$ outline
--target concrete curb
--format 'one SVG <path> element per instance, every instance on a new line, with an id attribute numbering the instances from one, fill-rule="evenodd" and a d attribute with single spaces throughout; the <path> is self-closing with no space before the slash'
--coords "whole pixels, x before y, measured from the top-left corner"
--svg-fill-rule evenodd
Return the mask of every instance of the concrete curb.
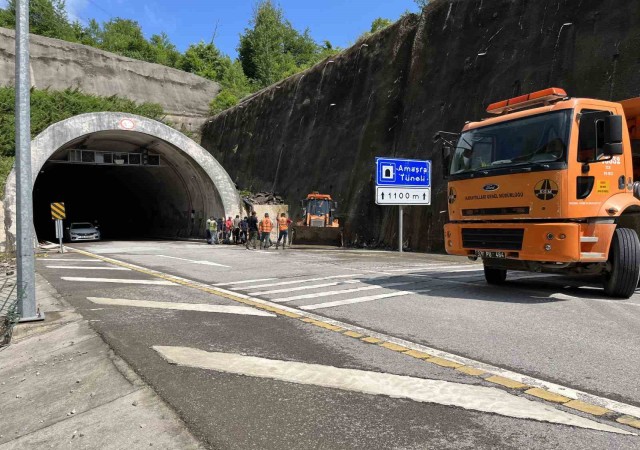
<path id="1" fill-rule="evenodd" d="M 70 448 L 79 447 L 92 449 L 157 447 L 164 448 L 198 449 L 203 448 L 173 411 L 135 373 L 123 360 L 116 356 L 82 317 L 59 296 L 43 277 L 37 276 L 36 285 L 38 301 L 47 318 L 45 322 L 19 325 L 15 331 L 12 344 L 0 353 L 0 403 L 2 407 L 0 426 L 0 449 L 43 448 Z"/>

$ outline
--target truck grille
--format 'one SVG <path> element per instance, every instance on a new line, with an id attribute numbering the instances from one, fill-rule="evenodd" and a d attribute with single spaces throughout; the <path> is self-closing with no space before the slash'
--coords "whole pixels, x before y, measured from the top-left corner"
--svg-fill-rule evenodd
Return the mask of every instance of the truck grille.
<path id="1" fill-rule="evenodd" d="M 474 249 L 493 249 L 516 250 L 521 250 L 523 241 L 524 229 L 504 228 L 463 228 L 462 233 L 463 247 Z"/>

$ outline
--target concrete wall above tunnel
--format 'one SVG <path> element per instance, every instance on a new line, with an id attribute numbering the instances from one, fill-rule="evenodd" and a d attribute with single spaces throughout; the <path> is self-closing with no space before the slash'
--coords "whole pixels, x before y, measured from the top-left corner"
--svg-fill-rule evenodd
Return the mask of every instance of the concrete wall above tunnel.
<path id="1" fill-rule="evenodd" d="M 50 201 L 65 201 L 65 197 L 75 198 L 75 204 L 67 206 L 68 218 L 75 221 L 88 221 L 96 219 L 101 207 L 106 209 L 107 219 L 116 218 L 132 230 L 132 237 L 198 237 L 204 234 L 204 222 L 209 215 L 226 216 L 240 214 L 242 209 L 240 197 L 233 182 L 226 171 L 209 153 L 188 137 L 172 128 L 154 120 L 129 114 L 105 112 L 78 115 L 52 125 L 33 139 L 31 147 L 36 227 Z M 70 163 L 64 155 L 72 149 L 121 152 L 125 153 L 145 150 L 160 155 L 162 163 L 160 167 L 108 165 L 82 162 Z M 4 200 L 7 249 L 14 249 L 16 222 L 16 179 L 13 169 L 7 180 Z M 107 228 L 102 234 L 110 235 Z M 53 231 L 53 224 L 46 229 Z"/>

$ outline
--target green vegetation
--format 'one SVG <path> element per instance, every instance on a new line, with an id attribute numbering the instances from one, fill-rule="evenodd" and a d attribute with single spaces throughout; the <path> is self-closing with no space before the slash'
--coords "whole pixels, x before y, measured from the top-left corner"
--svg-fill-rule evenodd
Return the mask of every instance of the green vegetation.
<path id="1" fill-rule="evenodd" d="M 238 49 L 240 56 L 236 61 L 220 52 L 213 42 L 201 42 L 190 45 L 184 53 L 179 52 L 165 33 L 153 35 L 147 41 L 138 22 L 129 19 L 115 18 L 101 24 L 92 19 L 85 27 L 78 22 L 71 22 L 66 13 L 64 0 L 30 0 L 30 31 L 36 34 L 91 46 L 124 56 L 160 64 L 190 72 L 217 82 L 221 85 L 222 91 L 211 103 L 211 113 L 215 114 L 238 103 L 245 96 L 306 68 L 340 51 L 327 41 L 319 44 L 312 39 L 308 30 L 299 33 L 284 16 L 284 11 L 270 0 L 258 0 L 250 25 L 241 36 Z M 5 9 L 0 8 L 0 27 L 15 28 L 15 0 L 9 0 Z"/>
<path id="2" fill-rule="evenodd" d="M 391 20 L 379 17 L 375 19 L 372 23 L 370 30 L 362 34 L 358 39 L 359 40 L 367 37 L 393 24 Z"/>
<path id="3" fill-rule="evenodd" d="M 76 90 L 68 89 L 64 91 L 32 90 L 31 95 L 31 137 L 35 136 L 54 123 L 82 113 L 106 111 L 122 112 L 140 115 L 156 120 L 162 120 L 164 113 L 160 105 L 148 103 L 138 104 L 132 101 L 115 96 L 109 97 L 100 97 L 84 94 Z M 11 87 L 0 87 L 0 192 L 3 191 L 6 178 L 13 165 L 15 153 L 15 89 Z"/>
<path id="4" fill-rule="evenodd" d="M 285 19 L 283 10 L 275 5 L 269 0 L 264 0 L 257 4 L 250 26 L 241 36 L 238 49 L 240 61 L 245 74 L 261 88 L 268 86 L 284 78 L 307 68 L 327 57 L 340 51 L 336 49 L 327 41 L 322 45 L 317 44 L 312 38 L 308 29 L 301 33 L 294 29 L 290 22 Z"/>

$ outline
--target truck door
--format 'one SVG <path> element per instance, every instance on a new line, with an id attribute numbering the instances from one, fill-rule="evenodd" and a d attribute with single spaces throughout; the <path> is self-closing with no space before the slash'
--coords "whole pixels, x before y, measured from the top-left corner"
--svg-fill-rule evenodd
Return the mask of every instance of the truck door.
<path id="1" fill-rule="evenodd" d="M 610 111 L 585 108 L 579 112 L 579 130 L 577 150 L 577 157 L 580 167 L 576 177 L 575 200 L 571 202 L 577 205 L 582 209 L 578 211 L 578 216 L 593 216 L 603 202 L 611 196 L 619 192 L 624 192 L 626 187 L 625 173 L 625 162 L 624 155 L 617 155 L 609 159 L 604 156 L 604 118 L 614 113 Z"/>

